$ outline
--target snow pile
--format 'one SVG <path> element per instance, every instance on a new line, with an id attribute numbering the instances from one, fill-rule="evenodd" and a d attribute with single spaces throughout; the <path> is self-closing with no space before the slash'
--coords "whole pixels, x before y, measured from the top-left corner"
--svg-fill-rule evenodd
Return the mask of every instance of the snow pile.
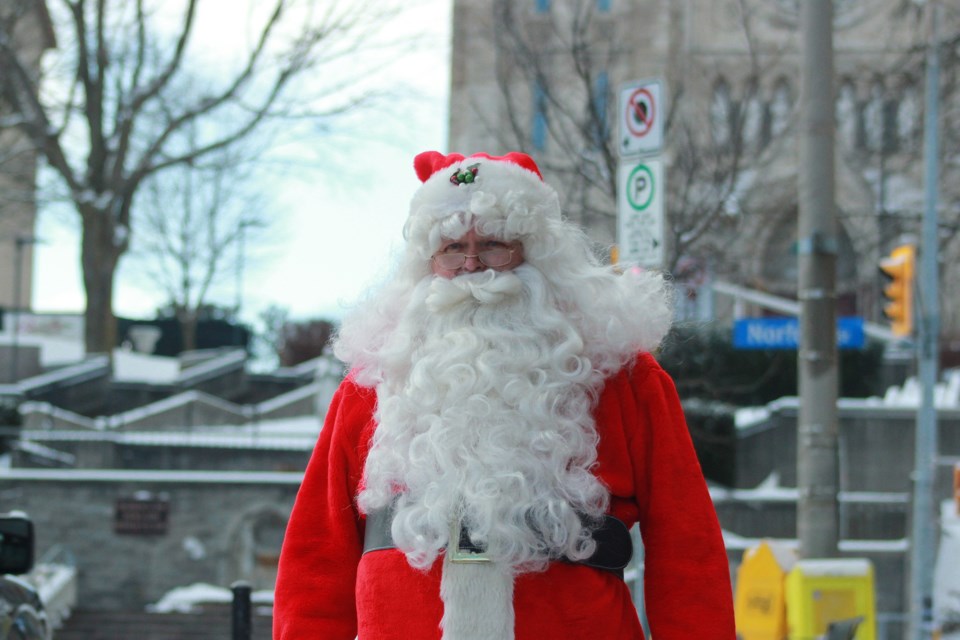
<path id="1" fill-rule="evenodd" d="M 114 381 L 131 382 L 147 382 L 157 384 L 170 384 L 176 381 L 180 373 L 180 364 L 177 358 L 149 355 L 123 349 L 114 349 L 113 354 L 113 377 Z"/>
<path id="2" fill-rule="evenodd" d="M 796 565 L 803 574 L 809 576 L 835 576 L 846 577 L 867 576 L 872 573 L 872 566 L 869 560 L 860 558 L 830 558 L 828 559 L 807 559 L 799 560 Z"/>
<path id="3" fill-rule="evenodd" d="M 766 407 L 744 407 L 736 410 L 734 415 L 735 425 L 736 429 L 741 429 L 758 424 L 766 423 L 770 416 L 770 410 Z"/>
<path id="4" fill-rule="evenodd" d="M 942 381 L 935 385 L 934 394 L 934 404 L 939 409 L 960 409 L 960 370 L 952 369 L 944 372 Z M 922 391 L 919 381 L 914 377 L 909 377 L 901 387 L 890 387 L 885 394 L 883 401 L 884 406 L 893 407 L 915 407 L 920 406 Z"/>
<path id="5" fill-rule="evenodd" d="M 31 581 L 37 585 L 37 590 L 45 608 L 52 627 L 59 628 L 64 620 L 69 617 L 77 602 L 77 568 L 64 564 L 43 562 L 36 565 L 30 575 Z"/>
<path id="6" fill-rule="evenodd" d="M 175 588 L 168 592 L 156 603 L 147 605 L 147 611 L 154 613 L 171 613 L 175 612 L 188 613 L 195 611 L 201 604 L 228 604 L 232 602 L 233 595 L 230 589 L 205 583 L 195 583 L 191 585 Z M 273 605 L 273 592 L 269 590 L 254 591 L 251 595 L 251 603 L 265 605 Z"/>

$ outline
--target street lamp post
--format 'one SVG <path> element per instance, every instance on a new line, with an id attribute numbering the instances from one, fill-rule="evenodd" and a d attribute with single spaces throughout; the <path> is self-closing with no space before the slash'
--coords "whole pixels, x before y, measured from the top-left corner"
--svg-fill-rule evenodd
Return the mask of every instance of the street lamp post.
<path id="1" fill-rule="evenodd" d="M 39 239 L 33 236 L 23 235 L 18 235 L 15 240 L 13 297 L 14 318 L 11 344 L 12 348 L 10 371 L 10 384 L 16 383 L 19 379 L 19 346 L 20 316 L 22 311 L 21 300 L 21 295 L 23 271 L 23 254 L 25 246 L 40 243 Z"/>

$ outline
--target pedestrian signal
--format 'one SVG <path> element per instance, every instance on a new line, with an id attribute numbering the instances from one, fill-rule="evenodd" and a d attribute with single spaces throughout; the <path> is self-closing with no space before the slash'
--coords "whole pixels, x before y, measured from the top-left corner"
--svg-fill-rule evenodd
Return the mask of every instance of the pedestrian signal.
<path id="1" fill-rule="evenodd" d="M 913 304 L 915 281 L 916 247 L 910 243 L 894 247 L 889 256 L 880 260 L 880 270 L 885 279 L 883 294 L 886 301 L 883 308 L 883 313 L 891 322 L 891 330 L 894 335 L 900 337 L 906 337 L 912 335 L 914 310 Z"/>

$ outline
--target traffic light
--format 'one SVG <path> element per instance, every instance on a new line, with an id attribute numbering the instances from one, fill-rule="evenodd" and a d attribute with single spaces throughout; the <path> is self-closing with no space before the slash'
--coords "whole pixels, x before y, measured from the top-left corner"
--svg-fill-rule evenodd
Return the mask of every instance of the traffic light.
<path id="1" fill-rule="evenodd" d="M 880 269 L 885 278 L 883 293 L 887 301 L 884 305 L 883 313 L 891 322 L 891 329 L 894 335 L 900 337 L 906 337 L 912 335 L 914 310 L 913 305 L 915 279 L 916 247 L 910 243 L 894 247 L 889 256 L 880 260 Z"/>

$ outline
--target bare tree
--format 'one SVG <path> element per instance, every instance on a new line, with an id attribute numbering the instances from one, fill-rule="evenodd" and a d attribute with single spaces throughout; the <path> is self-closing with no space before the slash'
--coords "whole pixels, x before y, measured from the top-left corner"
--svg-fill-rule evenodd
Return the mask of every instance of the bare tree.
<path id="1" fill-rule="evenodd" d="M 269 362 L 272 369 L 279 361 L 279 356 L 283 345 L 284 327 L 289 323 L 290 311 L 286 308 L 272 303 L 258 314 L 260 329 L 256 334 L 255 351 L 262 360 Z"/>
<path id="2" fill-rule="evenodd" d="M 131 257 L 141 263 L 150 281 L 166 294 L 168 307 L 180 324 L 183 350 L 196 349 L 196 328 L 200 313 L 207 305 L 212 288 L 227 276 L 243 268 L 246 261 L 246 244 L 257 244 L 268 225 L 262 201 L 251 188 L 249 171 L 233 155 L 220 151 L 202 165 L 178 166 L 150 178 L 137 200 L 138 233 L 132 244 Z"/>
<path id="3" fill-rule="evenodd" d="M 310 319 L 305 321 L 284 323 L 280 335 L 280 341 L 278 352 L 281 366 L 292 366 L 320 356 L 324 353 L 336 329 L 333 322 L 323 319 Z"/>
<path id="4" fill-rule="evenodd" d="M 209 2 L 183 0 L 178 4 L 157 0 L 54 0 L 49 7 L 58 47 L 51 55 L 44 85 L 22 58 L 11 36 L 18 21 L 36 9 L 39 0 L 9 0 L 0 20 L 0 69 L 4 70 L 0 96 L 13 113 L 4 121 L 27 137 L 58 178 L 82 225 L 81 261 L 87 301 L 85 313 L 85 340 L 87 352 L 108 352 L 117 340 L 112 304 L 115 273 L 120 259 L 130 247 L 135 198 L 149 178 L 173 167 L 187 166 L 215 152 L 235 146 L 277 118 L 297 120 L 321 118 L 351 110 L 371 97 L 369 78 L 359 56 L 369 39 L 387 24 L 397 4 L 381 0 L 277 0 L 249 5 L 250 44 L 202 87 L 196 85 L 193 71 L 209 63 L 209 45 L 196 30 L 200 12 Z M 237 6 L 223 3 L 221 11 L 237 11 Z"/>
<path id="5" fill-rule="evenodd" d="M 323 355 L 334 335 L 337 327 L 333 321 L 320 318 L 314 318 L 297 321 L 291 320 L 288 309 L 273 304 L 260 313 L 261 330 L 257 336 L 259 346 L 269 354 L 269 359 L 275 358 L 281 367 L 293 366 Z"/>
<path id="6" fill-rule="evenodd" d="M 615 115 L 618 107 L 614 78 L 646 68 L 649 75 L 663 75 L 669 90 L 663 157 L 668 173 L 666 207 L 667 269 L 682 280 L 709 265 L 714 272 L 748 283 L 762 257 L 751 267 L 743 256 L 755 254 L 762 236 L 777 240 L 776 264 L 766 268 L 787 274 L 795 219 L 788 214 L 796 205 L 795 140 L 795 20 L 786 3 L 734 0 L 721 3 L 696 2 L 696 8 L 726 21 L 704 37 L 717 37 L 716 55 L 710 55 L 711 42 L 690 46 L 684 43 L 705 34 L 690 31 L 692 3 L 621 3 L 617 11 L 602 11 L 594 0 L 564 0 L 542 11 L 506 0 L 490 0 L 485 33 L 496 60 L 489 85 L 473 85 L 472 102 L 462 104 L 461 128 L 475 132 L 477 120 L 501 148 L 517 147 L 535 154 L 563 190 L 569 216 L 586 226 L 601 243 L 615 238 L 618 147 Z M 850 51 L 839 78 L 849 79 L 854 90 L 841 124 L 850 135 L 838 140 L 848 180 L 846 194 L 856 193 L 859 207 L 839 210 L 845 228 L 840 267 L 849 267 L 843 287 L 857 287 L 860 313 L 874 314 L 875 263 L 884 233 L 877 233 L 879 205 L 867 205 L 876 186 L 872 145 L 900 126 L 901 145 L 887 154 L 885 171 L 898 179 L 889 183 L 920 185 L 921 150 L 919 128 L 922 105 L 915 102 L 912 120 L 899 87 L 910 78 L 921 95 L 926 38 L 921 8 L 910 2 L 890 2 L 883 5 L 884 26 L 871 25 L 878 40 L 887 43 L 883 58 L 865 51 L 861 62 Z M 957 10 L 941 30 L 943 150 L 949 155 L 960 132 L 956 92 Z M 873 20 L 876 13 L 861 3 L 844 3 L 837 15 L 839 34 L 853 24 Z M 945 191 L 944 249 L 956 245 L 957 193 Z M 916 225 L 917 211 L 896 211 L 892 234 L 908 232 Z M 636 30 L 668 44 L 638 52 Z M 882 87 L 876 99 L 864 100 L 864 87 L 874 81 Z M 945 176 L 957 165 L 943 157 L 944 186 L 957 183 Z M 481 77 L 466 59 L 463 72 L 468 78 Z M 864 64 L 876 75 L 865 79 Z M 670 35 L 648 33 L 653 27 Z"/>
<path id="7" fill-rule="evenodd" d="M 601 237 L 615 237 L 617 174 L 619 155 L 615 116 L 617 109 L 617 89 L 607 77 L 607 71 L 624 67 L 631 52 L 619 34 L 635 27 L 600 13 L 594 0 L 574 0 L 557 4 L 549 13 L 530 19 L 523 8 L 508 0 L 495 0 L 490 33 L 499 56 L 496 81 L 505 109 L 507 128 L 491 120 L 487 127 L 503 146 L 517 145 L 531 152 L 530 103 L 542 111 L 551 151 L 543 156 L 546 170 L 560 176 L 558 183 L 564 186 L 569 215 Z M 686 99 L 685 77 L 671 77 L 670 109 L 665 119 L 665 136 L 671 138 L 671 176 L 667 215 L 670 250 L 668 270 L 673 270 L 694 245 L 704 250 L 705 239 L 717 237 L 720 229 L 733 223 L 726 211 L 743 169 L 744 154 L 757 151 L 749 145 L 770 143 L 770 133 L 749 129 L 759 125 L 750 109 L 736 109 L 731 102 L 713 105 L 708 114 L 700 108 L 681 107 Z M 750 13 L 741 0 L 742 27 L 752 78 L 740 99 L 745 106 L 756 100 L 760 80 L 779 61 L 779 55 L 760 56 L 751 30 Z M 534 87 L 532 96 L 519 87 Z M 722 247 L 713 248 L 722 257 Z"/>

